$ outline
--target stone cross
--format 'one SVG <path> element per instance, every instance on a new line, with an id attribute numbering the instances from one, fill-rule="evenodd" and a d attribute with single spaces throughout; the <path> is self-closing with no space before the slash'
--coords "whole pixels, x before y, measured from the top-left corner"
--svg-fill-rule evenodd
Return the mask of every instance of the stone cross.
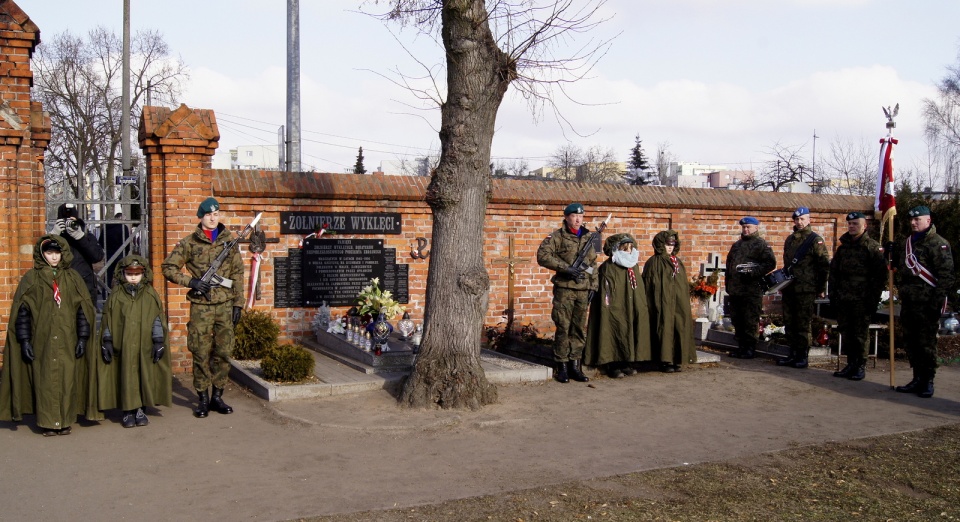
<path id="1" fill-rule="evenodd" d="M 518 264 L 524 264 L 530 261 L 522 257 L 516 257 L 515 252 L 514 238 L 509 236 L 508 243 L 508 256 L 504 258 L 499 258 L 492 260 L 496 264 L 505 264 L 508 268 L 508 307 L 506 311 L 507 319 L 507 331 L 509 332 L 513 325 L 515 306 L 515 266 Z"/>

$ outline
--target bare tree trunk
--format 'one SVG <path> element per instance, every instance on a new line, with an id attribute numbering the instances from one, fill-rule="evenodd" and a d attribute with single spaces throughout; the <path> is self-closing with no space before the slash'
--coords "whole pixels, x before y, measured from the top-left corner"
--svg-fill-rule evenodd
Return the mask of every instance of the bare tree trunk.
<path id="1" fill-rule="evenodd" d="M 497 47 L 487 21 L 484 0 L 445 0 L 442 9 L 442 38 L 446 52 L 448 96 L 442 107 L 440 136 L 442 145 L 440 160 L 428 187 L 427 200 L 433 211 L 432 248 L 428 273 L 425 318 L 426 327 L 419 356 L 400 398 L 401 404 L 412 407 L 477 408 L 497 401 L 497 388 L 488 382 L 480 364 L 480 342 L 483 320 L 488 306 L 489 278 L 485 268 L 482 248 L 486 206 L 491 186 L 490 153 L 497 112 L 509 84 L 516 76 L 516 64 Z"/>

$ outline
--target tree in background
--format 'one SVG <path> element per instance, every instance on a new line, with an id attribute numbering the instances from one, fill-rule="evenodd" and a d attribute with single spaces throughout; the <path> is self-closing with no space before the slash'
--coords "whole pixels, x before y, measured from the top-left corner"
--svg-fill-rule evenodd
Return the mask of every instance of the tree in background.
<path id="1" fill-rule="evenodd" d="M 548 166 L 552 168 L 552 179 L 561 180 L 575 180 L 577 176 L 577 170 L 585 161 L 585 153 L 579 146 L 569 143 L 560 146 L 553 152 L 548 160 Z"/>
<path id="2" fill-rule="evenodd" d="M 941 81 L 937 87 L 938 99 L 925 99 L 923 111 L 925 119 L 925 131 L 933 156 L 940 162 L 940 169 L 943 173 L 944 185 L 949 190 L 955 190 L 960 189 L 960 53 L 957 64 L 947 67 L 948 73 Z"/>
<path id="3" fill-rule="evenodd" d="M 823 162 L 825 166 L 819 169 L 825 178 L 826 186 L 824 192 L 829 193 L 868 196 L 875 195 L 877 182 L 877 148 L 867 143 L 864 138 L 857 142 L 837 138 L 830 143 L 829 153 Z"/>
<path id="4" fill-rule="evenodd" d="M 647 156 L 645 154 L 642 147 L 642 141 L 638 133 L 635 137 L 635 143 L 629 154 L 628 167 L 627 175 L 625 177 L 626 182 L 633 185 L 644 185 L 654 182 L 646 176 L 650 168 Z"/>
<path id="5" fill-rule="evenodd" d="M 353 171 L 354 174 L 365 174 L 366 170 L 363 163 L 364 158 L 363 153 L 362 147 L 359 147 L 358 153 L 355 165 Z"/>
<path id="6" fill-rule="evenodd" d="M 612 148 L 605 148 L 598 145 L 588 148 L 584 154 L 584 163 L 577 168 L 576 181 L 588 183 L 622 183 L 625 172 L 621 169 L 621 164 L 617 160 L 617 155 Z"/>
<path id="7" fill-rule="evenodd" d="M 771 147 L 768 154 L 771 158 L 755 174 L 753 178 L 737 183 L 737 188 L 748 190 L 767 190 L 778 192 L 789 184 L 803 181 L 804 174 L 809 175 L 809 169 L 802 164 L 802 156 L 803 148 L 798 146 L 783 146 L 778 142 Z"/>
<path id="8" fill-rule="evenodd" d="M 45 169 L 49 183 L 61 185 L 79 199 L 94 187 L 108 197 L 116 197 L 120 193 L 114 185 L 116 174 L 122 171 L 120 152 L 121 140 L 121 91 L 122 41 L 118 36 L 104 28 L 100 27 L 89 32 L 86 37 L 74 36 L 68 30 L 39 45 L 32 59 L 34 75 L 34 96 L 51 116 L 51 140 L 45 155 Z M 174 105 L 181 92 L 181 83 L 188 78 L 185 66 L 179 59 L 171 56 L 169 48 L 159 33 L 152 31 L 139 31 L 131 38 L 131 121 L 138 121 L 147 97 L 155 104 Z M 135 124 L 130 131 L 137 133 Z"/>
<path id="9" fill-rule="evenodd" d="M 513 161 L 498 160 L 491 164 L 492 174 L 494 178 L 505 178 L 512 177 L 512 178 L 527 177 L 529 170 L 529 165 L 526 159 L 522 158 L 514 158 Z"/>
<path id="10" fill-rule="evenodd" d="M 503 0 L 489 3 L 484 0 L 390 0 L 391 9 L 385 18 L 415 25 L 421 31 L 442 41 L 445 61 L 445 94 L 441 103 L 441 156 L 427 189 L 426 200 L 433 213 L 431 260 L 428 269 L 424 318 L 425 328 L 419 355 L 401 393 L 400 404 L 413 407 L 476 408 L 497 401 L 497 389 L 487 379 L 480 363 L 481 332 L 488 307 L 490 280 L 485 268 L 483 249 L 474 247 L 483 244 L 486 206 L 491 190 L 491 148 L 498 109 L 510 84 L 532 103 L 549 104 L 553 87 L 584 76 L 604 48 L 576 45 L 573 58 L 553 59 L 554 46 L 588 32 L 599 22 L 592 21 L 603 1 L 589 2 L 585 8 L 575 7 L 573 0 L 562 0 L 540 4 L 526 0 Z"/>
<path id="11" fill-rule="evenodd" d="M 676 161 L 674 155 L 669 151 L 670 143 L 665 141 L 658 143 L 656 159 L 657 163 L 657 174 L 661 186 L 669 186 L 670 170 L 670 164 Z"/>

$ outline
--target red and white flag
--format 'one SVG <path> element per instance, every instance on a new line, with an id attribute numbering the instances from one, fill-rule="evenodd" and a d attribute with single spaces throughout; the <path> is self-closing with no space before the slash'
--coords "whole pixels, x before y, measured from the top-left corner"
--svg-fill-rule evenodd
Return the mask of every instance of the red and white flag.
<path id="1" fill-rule="evenodd" d="M 899 142 L 895 138 L 889 137 L 885 137 L 880 140 L 881 146 L 879 158 L 878 179 L 875 203 L 875 211 L 881 216 L 881 229 L 896 215 L 894 179 L 893 172 L 893 152 L 894 146 Z"/>
<path id="2" fill-rule="evenodd" d="M 61 294 L 59 289 L 58 282 L 54 279 L 52 283 L 53 295 L 54 300 L 59 308 L 61 305 Z"/>

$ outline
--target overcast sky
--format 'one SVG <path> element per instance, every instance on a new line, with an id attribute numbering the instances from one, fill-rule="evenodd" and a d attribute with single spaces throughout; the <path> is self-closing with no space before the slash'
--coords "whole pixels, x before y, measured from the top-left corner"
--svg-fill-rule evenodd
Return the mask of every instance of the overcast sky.
<path id="1" fill-rule="evenodd" d="M 598 41 L 617 37 L 590 77 L 577 83 L 570 91 L 582 104 L 558 101 L 563 115 L 584 138 L 560 126 L 550 113 L 537 117 L 512 89 L 500 109 L 492 153 L 495 161 L 525 158 L 531 170 L 544 165 L 557 147 L 571 141 L 576 146 L 613 148 L 623 162 L 638 134 L 649 157 L 665 142 L 677 160 L 750 169 L 769 159 L 771 146 L 803 147 L 803 157 L 813 158 L 814 131 L 818 168 L 833 141 L 866 142 L 872 149 L 886 132 L 881 107 L 899 103 L 897 165 L 901 169 L 920 165 L 927 154 L 923 138 L 922 99 L 936 97 L 935 85 L 958 60 L 960 45 L 960 0 L 608 0 L 603 12 L 612 18 L 590 35 Z M 439 111 L 423 112 L 410 109 L 418 100 L 386 79 L 398 69 L 416 76 L 424 73 L 403 47 L 425 64 L 439 63 L 443 53 L 433 40 L 359 12 L 361 2 L 338 0 L 300 0 L 303 165 L 335 173 L 351 168 L 362 145 L 368 172 L 385 160 L 412 158 L 438 150 Z M 220 150 L 243 145 L 276 144 L 278 128 L 285 123 L 286 2 L 282 0 L 176 0 L 152 1 L 132 0 L 132 30 L 156 29 L 191 70 L 182 102 L 191 107 L 214 109 L 221 130 Z M 41 40 L 68 30 L 78 35 L 100 24 L 121 33 L 123 2 L 116 0 L 16 0 L 41 29 Z M 365 11 L 383 9 L 382 3 L 363 5 Z"/>

